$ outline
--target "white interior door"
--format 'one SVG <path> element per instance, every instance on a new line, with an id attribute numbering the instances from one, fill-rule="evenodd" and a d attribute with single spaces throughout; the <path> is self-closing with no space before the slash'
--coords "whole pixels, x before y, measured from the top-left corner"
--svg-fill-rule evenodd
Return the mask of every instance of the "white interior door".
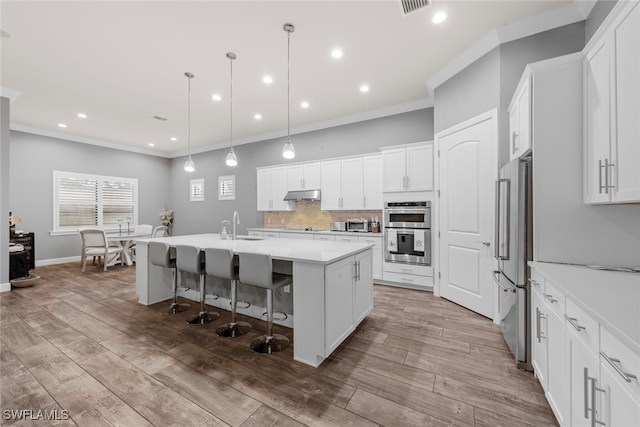
<path id="1" fill-rule="evenodd" d="M 439 241 L 439 266 L 440 272 L 439 287 L 441 296 L 485 316 L 493 318 L 493 303 L 494 295 L 491 276 L 493 259 L 491 247 L 493 208 L 493 186 L 496 175 L 496 119 L 494 114 L 482 116 L 438 134 L 435 139 L 440 153 L 439 162 L 439 227 L 441 235 Z"/>

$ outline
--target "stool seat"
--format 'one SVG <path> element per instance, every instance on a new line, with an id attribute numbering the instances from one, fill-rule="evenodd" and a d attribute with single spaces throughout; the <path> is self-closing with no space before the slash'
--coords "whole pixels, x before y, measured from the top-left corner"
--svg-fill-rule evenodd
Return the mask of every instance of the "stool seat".
<path id="1" fill-rule="evenodd" d="M 273 333 L 273 290 L 287 285 L 292 283 L 292 276 L 273 272 L 273 265 L 271 256 L 268 254 L 252 253 L 239 253 L 240 266 L 239 279 L 242 284 L 263 288 L 267 290 L 267 334 L 253 340 L 251 344 L 251 349 L 256 352 L 269 354 L 283 350 L 288 346 L 289 341 L 285 336 Z"/>
<path id="2" fill-rule="evenodd" d="M 205 254 L 198 246 L 182 245 L 176 245 L 176 264 L 178 271 L 196 274 L 199 274 L 200 290 L 200 312 L 196 316 L 186 321 L 191 324 L 206 324 L 210 323 L 219 317 L 219 313 L 215 312 L 207 312 L 205 309 L 205 279 L 206 269 Z"/>
<path id="3" fill-rule="evenodd" d="M 235 265 L 233 252 L 229 249 L 215 248 L 205 248 L 206 272 L 210 276 L 231 281 L 231 296 L 232 318 L 230 322 L 218 328 L 216 332 L 219 336 L 235 338 L 234 337 L 243 335 L 251 329 L 251 324 L 237 320 L 237 281 L 239 277 L 239 266 Z"/>
<path id="4" fill-rule="evenodd" d="M 176 265 L 175 250 L 172 250 L 169 244 L 164 242 L 149 242 L 148 246 L 149 260 L 151 264 L 166 268 L 170 268 L 172 271 L 173 299 L 167 314 L 175 314 L 186 311 L 190 308 L 190 304 L 184 303 L 178 303 L 177 298 L 177 270 Z"/>

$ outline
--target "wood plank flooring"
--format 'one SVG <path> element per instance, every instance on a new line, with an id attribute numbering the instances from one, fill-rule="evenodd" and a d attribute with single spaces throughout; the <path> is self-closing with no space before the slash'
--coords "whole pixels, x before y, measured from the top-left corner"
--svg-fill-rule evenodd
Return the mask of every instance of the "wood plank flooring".
<path id="1" fill-rule="evenodd" d="M 42 277 L 36 286 L 0 294 L 0 406 L 3 425 L 45 425 L 38 421 L 7 419 L 4 410 L 68 411 L 69 420 L 47 421 L 46 425 L 203 426 L 471 426 L 557 426 L 540 386 L 531 373 L 518 370 L 497 326 L 489 320 L 430 293 L 375 285 L 375 308 L 354 334 L 317 370 L 293 361 L 291 345 L 285 352 L 268 356 L 255 354 L 247 347 L 252 339 L 266 331 L 266 323 L 244 318 L 254 326 L 250 333 L 237 339 L 219 338 L 214 329 L 229 320 L 229 312 L 222 311 L 220 319 L 207 326 L 188 325 L 184 320 L 198 311 L 195 302 L 189 311 L 173 316 L 164 314 L 167 302 L 147 307 L 138 304 L 135 292 L 135 267 L 116 266 L 105 272 L 93 265 L 81 274 L 79 262 L 38 268 L 33 272 Z M 275 331 L 292 338 L 292 330 L 276 326 Z"/>

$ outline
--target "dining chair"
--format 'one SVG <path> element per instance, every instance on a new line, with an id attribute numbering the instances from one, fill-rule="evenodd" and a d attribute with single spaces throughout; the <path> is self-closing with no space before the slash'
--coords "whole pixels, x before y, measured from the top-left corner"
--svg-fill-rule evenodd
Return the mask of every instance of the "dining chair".
<path id="1" fill-rule="evenodd" d="M 104 257 L 104 271 L 107 271 L 108 265 L 118 257 L 120 257 L 121 266 L 124 262 L 122 255 L 122 248 L 114 246 L 110 246 L 106 234 L 104 230 L 96 228 L 79 229 L 82 244 L 81 263 L 81 271 L 85 273 L 87 256 L 100 257 Z"/>
<path id="2" fill-rule="evenodd" d="M 169 236 L 168 235 L 168 227 L 163 225 L 162 226 L 158 226 L 154 229 L 152 234 L 152 238 Z"/>
<path id="3" fill-rule="evenodd" d="M 153 237 L 152 234 L 153 230 L 153 226 L 148 224 L 140 224 L 135 226 L 134 231 L 136 233 L 143 233 L 148 234 L 148 235 Z M 136 254 L 136 242 L 132 242 L 128 249 L 131 257 L 132 262 L 135 262 Z"/>

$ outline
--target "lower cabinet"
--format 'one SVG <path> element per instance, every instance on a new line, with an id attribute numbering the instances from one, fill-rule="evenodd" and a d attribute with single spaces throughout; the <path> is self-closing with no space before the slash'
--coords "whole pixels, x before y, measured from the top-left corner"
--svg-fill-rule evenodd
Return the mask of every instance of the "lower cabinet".
<path id="1" fill-rule="evenodd" d="M 325 305 L 327 309 L 327 314 L 325 318 L 325 356 L 333 352 L 371 310 L 373 305 L 373 286 L 371 273 L 372 259 L 372 251 L 368 250 L 332 264 L 325 268 Z"/>
<path id="2" fill-rule="evenodd" d="M 640 355 L 636 354 L 569 297 L 565 297 L 556 285 L 548 277 L 543 278 L 532 267 L 531 284 L 531 349 L 533 369 L 545 392 L 546 397 L 560 426 L 590 426 L 633 427 L 640 426 Z"/>

